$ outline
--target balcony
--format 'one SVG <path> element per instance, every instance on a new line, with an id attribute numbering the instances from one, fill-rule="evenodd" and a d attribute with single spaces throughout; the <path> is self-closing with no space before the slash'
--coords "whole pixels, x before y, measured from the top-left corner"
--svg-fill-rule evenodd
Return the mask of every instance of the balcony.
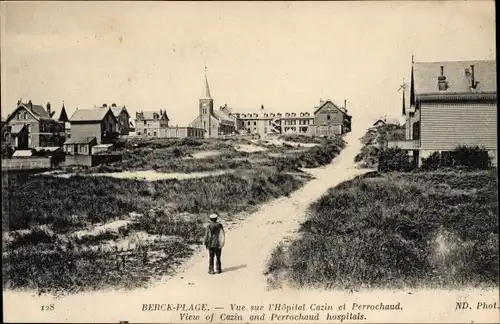
<path id="1" fill-rule="evenodd" d="M 419 149 L 420 145 L 419 144 L 419 140 L 396 140 L 392 141 L 388 141 L 388 148 L 399 148 L 405 150 L 415 150 Z"/>

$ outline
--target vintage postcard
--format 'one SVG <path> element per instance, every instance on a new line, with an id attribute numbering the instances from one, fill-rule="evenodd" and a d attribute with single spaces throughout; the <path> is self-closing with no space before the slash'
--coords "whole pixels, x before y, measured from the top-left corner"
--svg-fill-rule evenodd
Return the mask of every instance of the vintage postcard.
<path id="1" fill-rule="evenodd" d="M 497 96 L 495 8 L 494 1 L 340 1 L 307 2 L 1 1 L 1 130 L 3 322 L 78 323 L 500 323 L 497 151 Z"/>

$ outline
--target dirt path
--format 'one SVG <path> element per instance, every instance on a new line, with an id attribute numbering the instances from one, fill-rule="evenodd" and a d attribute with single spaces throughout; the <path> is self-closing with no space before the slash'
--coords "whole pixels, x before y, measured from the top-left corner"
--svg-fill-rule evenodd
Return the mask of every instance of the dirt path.
<path id="1" fill-rule="evenodd" d="M 316 177 L 290 196 L 275 200 L 265 205 L 226 234 L 226 246 L 223 251 L 223 275 L 207 275 L 207 253 L 203 251 L 195 256 L 186 264 L 185 269 L 172 278 L 146 289 L 139 289 L 125 293 L 121 291 L 88 293 L 70 296 L 60 300 L 54 300 L 49 297 L 32 297 L 27 293 L 4 292 L 4 321 L 30 321 L 115 322 L 123 321 L 136 322 L 169 322 L 174 323 L 187 322 L 180 319 L 180 311 L 164 311 L 148 312 L 142 311 L 143 303 L 176 304 L 207 303 L 211 311 L 206 313 L 191 312 L 202 316 L 193 322 L 206 322 L 204 317 L 212 312 L 216 313 L 213 322 L 222 322 L 221 314 L 236 314 L 230 307 L 231 302 L 248 306 L 255 305 L 263 305 L 267 309 L 269 303 L 330 303 L 334 304 L 349 301 L 358 301 L 359 296 L 340 294 L 334 292 L 298 291 L 287 288 L 273 291 L 266 291 L 266 278 L 263 274 L 266 262 L 275 246 L 282 240 L 297 230 L 301 220 L 305 217 L 305 211 L 309 204 L 323 195 L 329 188 L 366 171 L 354 168 L 353 158 L 359 151 L 360 145 L 356 135 L 349 135 L 346 139 L 349 144 L 331 165 L 309 171 Z M 394 300 L 394 292 L 363 292 L 368 301 L 375 303 L 374 298 L 388 302 L 392 300 L 404 302 L 404 298 L 410 298 L 406 292 Z M 56 308 L 55 312 L 39 312 L 40 307 L 54 302 Z M 416 308 L 405 315 L 415 319 L 421 318 L 422 313 Z M 388 319 L 377 314 L 372 314 L 369 320 L 374 321 Z M 253 312 L 258 315 L 265 311 Z M 239 314 L 249 314 L 240 310 Z M 423 300 L 427 297 L 417 297 Z M 414 294 L 412 298 L 420 295 Z"/>

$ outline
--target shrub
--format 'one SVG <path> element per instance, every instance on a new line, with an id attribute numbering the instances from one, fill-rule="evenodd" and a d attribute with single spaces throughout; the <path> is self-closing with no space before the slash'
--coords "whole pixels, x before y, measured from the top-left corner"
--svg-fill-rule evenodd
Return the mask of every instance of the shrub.
<path id="1" fill-rule="evenodd" d="M 3 159 L 7 159 L 11 158 L 15 150 L 10 146 L 6 144 L 6 143 L 2 141 L 1 146 L 1 158 Z"/>
<path id="2" fill-rule="evenodd" d="M 471 169 L 488 169 L 491 165 L 491 158 L 486 149 L 476 146 L 474 147 L 460 146 L 453 150 L 454 151 L 435 152 L 426 158 L 422 159 L 421 170 L 435 170 L 439 168 L 444 168 L 455 167 Z"/>
<path id="3" fill-rule="evenodd" d="M 325 195 L 311 205 L 310 216 L 300 227 L 301 235 L 291 243 L 285 252 L 279 246 L 266 266 L 270 277 L 283 277 L 300 286 L 311 286 L 318 285 L 343 289 L 347 287 L 398 287 L 409 286 L 426 287 L 430 286 L 449 287 L 483 285 L 497 287 L 499 278 L 498 221 L 498 206 L 495 170 L 482 171 L 445 172 L 373 174 L 347 181 L 332 189 Z"/>
<path id="4" fill-rule="evenodd" d="M 378 170 L 381 172 L 386 172 L 395 171 L 406 172 L 412 170 L 412 165 L 410 162 L 408 154 L 404 150 L 397 148 L 388 148 L 390 149 L 383 150 L 379 152 Z"/>
<path id="5" fill-rule="evenodd" d="M 299 188 L 303 182 L 288 174 L 279 175 L 273 170 L 251 170 L 240 174 L 231 173 L 222 175 L 182 180 L 161 180 L 149 182 L 132 179 L 122 179 L 100 176 L 93 177 L 83 176 L 74 176 L 68 179 L 43 175 L 28 176 L 23 179 L 17 179 L 12 175 L 3 174 L 2 193 L 7 192 L 7 199 L 2 199 L 2 226 L 11 230 L 23 229 L 38 224 L 53 224 L 58 231 L 66 231 L 70 227 L 77 227 L 88 222 L 105 222 L 133 212 L 142 212 L 151 208 L 173 204 L 176 212 L 185 212 L 198 213 L 210 210 L 225 212 L 237 212 L 247 207 L 250 201 L 260 203 L 270 198 L 284 195 Z M 258 190 L 255 186 L 262 186 Z M 278 178 L 280 183 L 275 183 Z"/>
<path id="6" fill-rule="evenodd" d="M 363 145 L 359 154 L 355 156 L 355 162 L 359 162 L 362 166 L 371 168 L 372 167 L 376 167 L 379 162 L 379 151 L 387 147 L 387 142 L 393 140 L 403 140 L 405 137 L 405 128 L 402 126 L 394 124 L 389 124 L 374 128 L 370 128 L 360 140 Z"/>

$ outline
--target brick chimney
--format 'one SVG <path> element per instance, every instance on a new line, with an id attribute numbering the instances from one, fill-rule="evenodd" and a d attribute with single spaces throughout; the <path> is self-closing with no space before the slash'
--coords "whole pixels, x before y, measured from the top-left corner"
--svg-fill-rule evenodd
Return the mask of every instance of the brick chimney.
<path id="1" fill-rule="evenodd" d="M 444 66 L 440 66 L 441 72 L 440 76 L 438 78 L 438 87 L 439 91 L 443 91 L 447 90 L 448 86 L 448 82 L 446 80 L 446 76 L 444 76 Z"/>
<path id="2" fill-rule="evenodd" d="M 112 103 L 112 107 L 116 107 L 116 103 Z"/>
<path id="3" fill-rule="evenodd" d="M 28 107 L 31 111 L 32 109 L 32 102 L 30 99 L 28 102 Z"/>
<path id="4" fill-rule="evenodd" d="M 107 106 L 107 104 L 105 102 L 102 106 L 106 108 Z"/>
<path id="5" fill-rule="evenodd" d="M 47 102 L 46 106 L 47 112 L 50 117 L 51 114 L 51 106 L 50 102 Z"/>

